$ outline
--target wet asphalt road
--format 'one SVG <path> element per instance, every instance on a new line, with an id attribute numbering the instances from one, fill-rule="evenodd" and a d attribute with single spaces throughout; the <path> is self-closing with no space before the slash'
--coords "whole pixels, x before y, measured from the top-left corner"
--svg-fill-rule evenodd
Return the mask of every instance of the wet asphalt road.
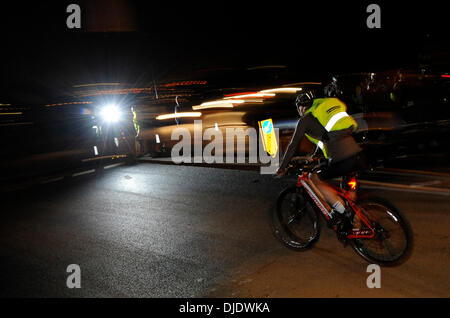
<path id="1" fill-rule="evenodd" d="M 258 172 L 155 164 L 140 164 L 135 166 L 119 166 L 107 170 L 101 175 L 82 175 L 67 181 L 59 181 L 12 193 L 1 193 L 2 221 L 0 227 L 0 296 L 49 297 L 201 297 L 205 296 L 232 297 L 340 297 L 403 296 L 450 297 L 449 256 L 450 196 L 435 195 L 397 191 L 380 191 L 381 195 L 388 197 L 404 212 L 415 230 L 416 247 L 410 260 L 399 268 L 383 270 L 383 289 L 369 291 L 365 285 L 367 263 L 348 247 L 344 249 L 329 230 L 324 227 L 320 243 L 310 251 L 298 253 L 286 249 L 273 238 L 269 226 L 269 215 L 278 194 L 286 184 L 287 180 L 274 180 L 269 176 L 262 176 Z M 81 269 L 81 289 L 70 289 L 65 285 L 68 274 L 66 269 L 69 264 L 78 264 Z"/>

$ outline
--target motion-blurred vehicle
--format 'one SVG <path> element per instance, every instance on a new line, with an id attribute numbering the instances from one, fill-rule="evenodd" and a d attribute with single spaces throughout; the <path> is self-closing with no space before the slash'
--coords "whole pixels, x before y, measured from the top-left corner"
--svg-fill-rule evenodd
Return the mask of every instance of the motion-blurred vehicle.
<path id="1" fill-rule="evenodd" d="M 280 128 L 280 142 L 283 148 L 288 142 L 298 119 L 295 109 L 292 105 L 295 98 L 295 93 L 303 89 L 320 86 L 321 82 L 292 82 L 295 78 L 292 73 L 287 71 L 286 66 L 274 65 L 270 66 L 248 68 L 244 70 L 214 70 L 212 74 L 207 73 L 193 80 L 176 82 L 169 98 L 164 101 L 168 106 L 143 124 L 139 137 L 143 139 L 145 144 L 145 152 L 153 156 L 170 156 L 171 148 L 179 141 L 171 139 L 172 132 L 177 128 L 186 128 L 194 137 L 194 120 L 202 120 L 202 134 L 207 129 L 211 128 L 222 132 L 225 151 L 227 142 L 235 136 L 227 136 L 226 132 L 227 128 L 246 130 L 251 127 L 259 130 L 258 122 L 269 118 L 273 120 L 275 128 Z M 248 153 L 248 142 L 243 143 L 236 141 L 233 148 L 234 152 L 244 151 Z M 158 91 L 162 94 L 167 84 L 163 84 L 158 87 Z M 205 146 L 209 141 L 205 140 L 201 146 Z M 306 142 L 304 146 L 309 146 Z"/>
<path id="2" fill-rule="evenodd" d="M 280 130 L 280 151 L 283 152 L 293 133 L 298 117 L 293 104 L 296 92 L 302 89 L 323 88 L 332 84 L 338 89 L 339 96 L 348 106 L 347 112 L 354 117 L 359 126 L 354 137 L 368 153 L 372 164 L 382 164 L 393 158 L 410 157 L 427 152 L 448 152 L 450 123 L 450 76 L 443 73 L 427 73 L 421 70 L 401 70 L 372 73 L 341 74 L 323 82 L 304 82 L 294 81 L 294 76 L 281 76 L 287 72 L 284 67 L 262 67 L 245 71 L 246 77 L 229 74 L 243 74 L 235 71 L 228 74 L 228 85 L 225 79 L 219 84 L 209 81 L 208 77 L 203 77 L 205 85 L 195 87 L 189 86 L 187 81 L 182 81 L 172 90 L 170 99 L 165 100 L 167 107 L 154 116 L 153 120 L 148 119 L 141 132 L 141 137 L 145 142 L 145 151 L 153 156 L 169 156 L 172 147 L 179 140 L 171 140 L 171 135 L 175 128 L 180 127 L 187 128 L 193 137 L 194 120 L 202 120 L 202 129 L 213 128 L 221 131 L 224 136 L 226 128 L 258 128 L 258 120 L 273 119 L 274 127 Z M 300 153 L 306 153 L 311 151 L 312 144 L 305 139 L 300 146 Z M 178 92 L 187 95 L 182 102 L 174 100 Z M 234 85 L 232 81 L 239 77 L 247 80 L 240 80 L 240 85 Z M 270 80 L 264 80 L 268 72 Z M 209 142 L 204 140 L 203 146 Z"/>
<path id="3" fill-rule="evenodd" d="M 135 133 L 129 101 L 124 99 L 119 103 L 112 97 L 95 98 L 91 96 L 70 99 L 66 98 L 54 103 L 42 105 L 20 106 L 20 104 L 4 103 L 0 105 L 0 131 L 3 137 L 0 148 L 0 159 L 1 183 L 9 182 L 52 175 L 71 175 L 75 170 L 100 169 L 106 164 L 123 160 L 133 162 L 135 158 Z"/>

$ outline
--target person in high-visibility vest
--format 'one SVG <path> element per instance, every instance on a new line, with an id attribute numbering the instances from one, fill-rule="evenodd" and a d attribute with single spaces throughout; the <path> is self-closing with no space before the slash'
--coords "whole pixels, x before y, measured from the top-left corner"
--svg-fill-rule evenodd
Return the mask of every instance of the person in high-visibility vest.
<path id="1" fill-rule="evenodd" d="M 296 107 L 301 118 L 298 122 L 294 134 L 281 162 L 277 174 L 279 176 L 283 175 L 287 172 L 287 167 L 298 147 L 304 135 L 319 148 L 323 153 L 324 157 L 328 159 L 329 164 L 319 172 L 314 172 L 311 177 L 312 182 L 317 186 L 327 201 L 332 206 L 333 211 L 343 215 L 346 212 L 344 202 L 335 192 L 332 188 L 325 180 L 347 175 L 348 173 L 365 169 L 365 162 L 362 155 L 362 150 L 351 134 L 357 129 L 357 124 L 353 118 L 346 113 L 347 108 L 345 104 L 337 98 L 332 97 L 326 98 L 314 98 L 314 92 L 310 91 L 306 91 L 299 94 L 296 98 Z M 336 221 L 340 218 L 334 218 Z"/>
<path id="2" fill-rule="evenodd" d="M 140 131 L 140 127 L 137 116 L 136 107 L 132 105 L 131 110 L 133 117 L 133 124 L 135 132 L 135 146 L 136 156 L 138 156 L 139 157 L 143 155 L 145 150 L 144 147 L 144 143 L 142 139 L 139 135 Z M 136 143 L 137 141 L 137 145 Z"/>
<path id="3" fill-rule="evenodd" d="M 133 115 L 133 123 L 135 130 L 135 136 L 137 137 L 139 135 L 140 127 L 137 119 L 137 115 L 136 110 L 134 106 L 132 106 L 131 109 L 131 111 Z"/>

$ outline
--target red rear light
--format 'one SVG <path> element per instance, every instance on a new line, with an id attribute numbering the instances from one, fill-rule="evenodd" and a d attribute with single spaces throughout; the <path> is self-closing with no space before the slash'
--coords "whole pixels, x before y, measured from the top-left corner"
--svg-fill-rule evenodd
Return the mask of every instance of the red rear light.
<path id="1" fill-rule="evenodd" d="M 450 78 L 450 75 L 444 74 L 440 76 L 443 78 Z"/>
<path id="2" fill-rule="evenodd" d="M 355 190 L 357 185 L 357 180 L 354 178 L 353 178 L 348 181 L 348 185 L 349 185 L 351 190 Z"/>

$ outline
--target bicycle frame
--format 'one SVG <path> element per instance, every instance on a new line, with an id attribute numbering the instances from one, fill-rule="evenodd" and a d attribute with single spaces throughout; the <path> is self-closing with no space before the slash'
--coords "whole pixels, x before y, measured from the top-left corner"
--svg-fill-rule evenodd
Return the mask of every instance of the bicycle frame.
<path id="1" fill-rule="evenodd" d="M 329 221 L 333 218 L 332 214 L 332 210 L 319 191 L 315 185 L 311 181 L 309 172 L 304 172 L 300 175 L 298 175 L 297 188 L 303 188 L 314 202 L 321 212 L 327 221 Z M 352 230 L 352 232 L 346 235 L 348 239 L 363 238 L 372 238 L 375 236 L 375 232 L 370 223 L 367 219 L 361 212 L 361 208 L 352 199 L 349 192 L 339 187 L 330 184 L 336 192 L 339 195 L 345 199 L 353 210 L 370 230 L 359 231 Z M 336 226 L 332 227 L 335 231 L 337 230 Z"/>

